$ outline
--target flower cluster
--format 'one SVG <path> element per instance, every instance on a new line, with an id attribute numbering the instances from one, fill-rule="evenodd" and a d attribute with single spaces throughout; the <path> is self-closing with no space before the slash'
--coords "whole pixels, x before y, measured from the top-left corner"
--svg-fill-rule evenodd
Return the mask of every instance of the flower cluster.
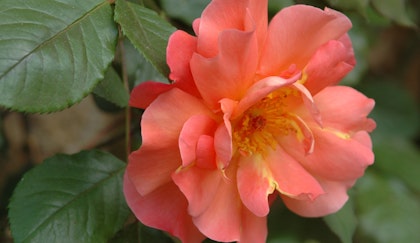
<path id="1" fill-rule="evenodd" d="M 265 242 L 267 234 L 266 218 L 272 201 L 279 197 L 290 210 L 302 216 L 317 217 L 337 212 L 347 200 L 347 191 L 374 161 L 369 134 L 375 127 L 375 122 L 367 117 L 375 102 L 354 89 L 336 84 L 356 65 L 351 42 L 347 33 L 351 26 L 349 19 L 339 12 L 327 8 L 323 10 L 311 6 L 297 5 L 285 8 L 275 15 L 268 24 L 267 0 L 213 0 L 193 24 L 196 37 L 179 30 L 171 35 L 167 49 L 167 62 L 170 68 L 171 85 L 148 81 L 137 86 L 131 94 L 130 105 L 145 109 L 141 122 L 143 143 L 140 149 L 131 154 L 124 180 L 124 191 L 129 206 L 142 223 L 168 232 L 186 242 L 199 242 L 207 237 L 217 241 Z"/>

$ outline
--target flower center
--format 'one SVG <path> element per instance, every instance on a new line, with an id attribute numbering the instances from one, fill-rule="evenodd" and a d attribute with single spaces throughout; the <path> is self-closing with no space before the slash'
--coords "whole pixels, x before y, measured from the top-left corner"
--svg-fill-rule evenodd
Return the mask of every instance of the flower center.
<path id="1" fill-rule="evenodd" d="M 266 155 L 269 149 L 275 149 L 278 144 L 277 138 L 281 136 L 287 136 L 291 132 L 298 133 L 299 128 L 287 109 L 286 99 L 291 95 L 295 97 L 298 93 L 291 89 L 282 89 L 282 90 L 269 95 L 251 107 L 239 118 L 235 121 L 233 121 L 233 144 L 237 151 L 244 156 L 249 156 L 256 154 Z"/>

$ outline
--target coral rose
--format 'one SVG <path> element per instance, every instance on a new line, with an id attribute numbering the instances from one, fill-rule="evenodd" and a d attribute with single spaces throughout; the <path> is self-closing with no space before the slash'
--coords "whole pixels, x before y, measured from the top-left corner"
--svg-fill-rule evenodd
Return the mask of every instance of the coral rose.
<path id="1" fill-rule="evenodd" d="M 134 88 L 130 101 L 131 106 L 145 109 L 141 122 L 143 143 L 140 149 L 131 154 L 124 180 L 124 191 L 129 206 L 140 221 L 146 225 L 166 231 L 186 242 L 199 242 L 207 237 L 217 241 L 265 242 L 267 234 L 266 218 L 272 199 L 279 196 L 290 210 L 302 216 L 318 217 L 337 212 L 348 200 L 347 191 L 374 161 L 369 134 L 375 127 L 375 122 L 367 117 L 375 102 L 352 88 L 336 85 L 355 65 L 353 50 L 347 31 L 352 27 L 349 19 L 339 12 L 329 9 L 322 10 L 311 6 L 299 5 L 284 8 L 267 23 L 267 0 L 213 0 L 193 24 L 196 37 L 179 30 L 171 35 L 167 49 L 167 62 L 170 68 L 172 84 L 146 82 Z"/>

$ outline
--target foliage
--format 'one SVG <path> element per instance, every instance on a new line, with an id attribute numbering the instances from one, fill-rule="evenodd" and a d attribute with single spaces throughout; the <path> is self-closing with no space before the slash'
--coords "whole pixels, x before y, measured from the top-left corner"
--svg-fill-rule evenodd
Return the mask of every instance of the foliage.
<path id="1" fill-rule="evenodd" d="M 1 0 L 0 27 L 0 106 L 4 107 L 0 120 L 2 127 L 5 114 L 14 111 L 25 113 L 52 113 L 71 107 L 92 93 L 125 110 L 125 135 L 128 142 L 132 133 L 132 120 L 137 126 L 138 121 L 131 117 L 128 105 L 129 91 L 134 85 L 149 79 L 165 82 L 169 72 L 165 59 L 166 44 L 171 33 L 178 27 L 191 32 L 191 22 L 198 17 L 209 0 L 172 1 L 80 0 Z M 376 160 L 350 193 L 351 200 L 342 210 L 323 219 L 304 219 L 290 213 L 279 202 L 269 217 L 269 242 L 298 242 L 307 241 L 335 242 L 339 239 L 345 243 L 355 240 L 362 242 L 420 242 L 417 228 L 420 223 L 420 153 L 416 141 L 420 133 L 420 116 L 419 105 L 402 82 L 403 68 L 411 66 L 399 60 L 420 59 L 412 54 L 420 51 L 418 47 L 419 37 L 414 31 L 420 6 L 413 1 L 385 0 L 356 0 L 295 1 L 269 0 L 270 15 L 285 6 L 298 3 L 326 6 L 345 12 L 355 25 L 351 34 L 359 66 L 343 82 L 355 87 L 376 100 L 376 106 L 372 116 L 379 126 L 373 135 Z M 109 152 L 91 150 L 69 155 L 55 155 L 27 172 L 17 185 L 10 201 L 8 215 L 14 242 L 174 242 L 166 234 L 135 222 L 124 201 L 122 180 L 125 164 Z M 402 26 L 416 41 L 412 45 L 409 37 L 404 40 L 394 70 L 374 69 L 371 60 L 375 58 L 373 50 L 384 44 L 380 34 Z M 0 130 L 0 154 L 7 150 L 6 128 Z"/>

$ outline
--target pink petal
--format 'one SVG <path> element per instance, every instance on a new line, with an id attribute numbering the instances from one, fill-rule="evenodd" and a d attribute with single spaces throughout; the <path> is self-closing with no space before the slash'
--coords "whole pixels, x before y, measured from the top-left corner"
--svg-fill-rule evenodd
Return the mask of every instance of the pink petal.
<path id="1" fill-rule="evenodd" d="M 223 123 L 218 125 L 218 127 L 215 133 L 214 141 L 214 145 L 216 154 L 216 158 L 218 163 L 218 168 L 223 169 L 227 167 L 229 163 L 232 158 L 233 154 L 232 135 L 230 130 L 231 128 L 227 128 L 225 124 Z"/>
<path id="2" fill-rule="evenodd" d="M 175 82 L 176 86 L 184 91 L 198 97 L 200 96 L 193 80 L 190 68 L 190 61 L 193 54 L 196 50 L 197 41 L 196 37 L 194 37 L 183 31 L 178 30 L 171 35 L 168 42 L 167 51 L 167 62 L 169 66 L 171 71 L 168 77 Z"/>
<path id="3" fill-rule="evenodd" d="M 303 102 L 306 108 L 309 112 L 314 120 L 318 123 L 318 125 L 322 126 L 322 119 L 319 110 L 314 101 L 312 95 L 306 87 L 299 83 L 294 83 L 293 86 L 300 91 Z"/>
<path id="4" fill-rule="evenodd" d="M 248 208 L 243 207 L 242 212 L 242 229 L 240 239 L 237 243 L 262 243 L 266 242 L 267 232 L 267 221 L 266 217 L 259 217 L 255 215 L 247 209 Z"/>
<path id="5" fill-rule="evenodd" d="M 324 88 L 328 86 L 336 84 L 353 69 L 354 65 L 349 63 L 354 63 L 354 55 L 352 49 L 349 49 L 340 41 L 333 40 L 328 42 L 319 48 L 310 60 L 304 71 L 307 77 L 307 79 L 304 84 L 309 91 L 314 95 Z"/>
<path id="6" fill-rule="evenodd" d="M 216 57 L 208 58 L 195 53 L 190 62 L 192 74 L 198 89 L 204 100 L 209 104 L 211 108 L 215 110 L 219 108 L 218 102 L 223 98 L 228 98 L 234 100 L 239 100 L 245 93 L 248 87 L 252 84 L 258 60 L 258 52 L 256 36 L 254 32 L 243 32 L 235 30 L 226 30 L 220 36 L 220 52 Z"/>
<path id="7" fill-rule="evenodd" d="M 311 173 L 317 176 L 332 180 L 353 180 L 362 176 L 367 166 L 373 163 L 374 157 L 371 149 L 358 141 L 350 137 L 348 138 L 342 137 L 340 134 L 326 128 L 322 129 L 317 126 L 311 128 L 314 135 L 315 145 L 313 153 L 306 155 L 301 150 L 302 145 L 294 138 L 283 139 L 281 142 L 282 147 L 297 160 Z"/>
<path id="8" fill-rule="evenodd" d="M 173 183 L 169 183 L 161 187 L 149 194 L 142 196 L 137 192 L 134 186 L 126 174 L 124 175 L 124 193 L 128 205 L 139 220 L 145 225 L 166 231 L 175 236 L 180 238 L 184 243 L 194 243 L 203 241 L 205 238 L 196 228 L 187 212 L 187 202 L 183 196 Z"/>
<path id="9" fill-rule="evenodd" d="M 206 57 L 213 57 L 217 55 L 219 49 L 218 42 L 220 33 L 224 31 L 224 30 L 233 29 L 244 31 L 256 30 L 258 35 L 258 39 L 262 40 L 265 36 L 267 21 L 267 0 L 258 1 L 238 0 L 213 0 L 206 8 L 203 12 L 199 22 L 194 24 L 194 29 L 199 37 L 198 48 L 198 53 Z"/>
<path id="10" fill-rule="evenodd" d="M 353 181 L 347 182 L 339 182 L 318 180 L 321 184 L 326 194 L 321 195 L 314 200 L 301 200 L 288 197 L 285 195 L 281 195 L 282 198 L 286 206 L 292 211 L 301 216 L 306 217 L 321 217 L 335 212 L 342 208 L 348 199 L 347 190 L 353 183 Z"/>
<path id="11" fill-rule="evenodd" d="M 201 214 L 193 218 L 193 221 L 197 227 L 203 234 L 216 241 L 226 242 L 239 241 L 241 234 L 242 226 L 241 210 L 242 206 L 237 190 L 234 175 L 233 175 L 235 168 L 230 171 L 226 171 L 226 178 L 223 178 L 218 186 L 213 200 L 206 210 Z"/>
<path id="12" fill-rule="evenodd" d="M 173 146 L 156 147 L 144 146 L 129 155 L 129 162 L 127 166 L 127 174 L 138 192 L 143 195 L 146 195 L 160 186 L 171 181 L 171 174 L 182 164 L 176 144 Z"/>
<path id="13" fill-rule="evenodd" d="M 221 182 L 223 176 L 221 172 L 217 170 L 209 170 L 201 169 L 195 166 L 182 169 L 172 174 L 173 180 L 182 192 L 188 201 L 188 210 L 190 215 L 194 217 L 198 216 L 204 212 L 209 206 L 213 201 L 219 186 L 220 186 Z M 213 222 L 208 222 L 209 225 Z"/>
<path id="14" fill-rule="evenodd" d="M 173 86 L 169 84 L 166 84 L 152 81 L 142 82 L 139 86 L 134 87 L 130 95 L 129 104 L 130 106 L 135 107 L 140 109 L 144 109 L 148 107 L 159 95 L 173 88 Z"/>
<path id="15" fill-rule="evenodd" d="M 265 165 L 265 160 L 259 155 L 254 156 L 242 157 L 240 160 L 237 175 L 238 190 L 242 201 L 247 208 L 254 214 L 257 216 L 262 217 L 267 215 L 269 211 L 268 195 L 274 192 L 276 186 L 274 181 L 272 177 L 270 169 Z"/>
<path id="16" fill-rule="evenodd" d="M 291 64 L 296 64 L 298 69 L 302 70 L 319 47 L 331 40 L 338 39 L 346 33 L 351 27 L 351 22 L 346 16 L 336 11 L 327 8 L 323 11 L 314 7 L 303 5 L 295 5 L 283 9 L 273 18 L 269 25 L 267 39 L 260 65 L 260 72 L 265 75 L 277 75 L 288 68 Z"/>
<path id="17" fill-rule="evenodd" d="M 325 127 L 330 127 L 345 132 L 352 132 L 360 130 L 372 131 L 376 126 L 375 122 L 371 119 L 367 118 L 368 115 L 373 109 L 375 102 L 353 88 L 342 86 L 336 86 L 332 87 L 328 87 L 317 94 L 314 98 L 315 102 L 322 114 L 323 123 Z"/>
<path id="18" fill-rule="evenodd" d="M 217 167 L 216 158 L 216 154 L 214 144 L 214 138 L 211 136 L 203 135 L 199 137 L 197 144 L 196 155 L 197 155 L 196 160 L 196 166 L 203 169 L 216 169 Z"/>
<path id="19" fill-rule="evenodd" d="M 240 115 L 253 105 L 274 91 L 291 84 L 297 81 L 300 77 L 300 72 L 292 77 L 286 79 L 279 77 L 273 76 L 265 78 L 259 81 L 254 84 L 248 89 L 246 94 L 243 99 L 241 99 L 239 103 L 235 109 L 232 115 L 232 119 L 233 119 Z"/>
<path id="20" fill-rule="evenodd" d="M 181 155 L 182 161 L 182 165 L 186 166 L 190 164 L 196 160 L 197 156 L 196 152 L 198 141 L 201 135 L 209 135 L 214 134 L 215 130 L 216 130 L 217 124 L 213 119 L 205 115 L 194 115 L 187 120 L 184 124 L 179 137 L 179 147 Z"/>
<path id="21" fill-rule="evenodd" d="M 175 145 L 177 146 L 179 135 L 184 124 L 191 116 L 198 114 L 209 115 L 211 118 L 214 114 L 203 104 L 201 100 L 176 88 L 174 88 L 169 91 L 159 96 L 144 112 L 141 123 L 142 131 L 143 145 L 150 144 L 153 146 L 163 147 L 167 145 Z"/>
<path id="22" fill-rule="evenodd" d="M 301 164 L 288 154 L 279 146 L 276 150 L 269 154 L 266 159 L 271 169 L 272 175 L 278 186 L 278 191 L 283 194 L 289 197 L 301 199 L 314 199 L 323 194 L 324 192 L 322 188 L 318 182 Z"/>
<path id="23" fill-rule="evenodd" d="M 129 158 L 128 173 L 132 182 L 133 182 L 140 193 L 145 194 L 153 190 L 162 184 L 170 181 L 170 174 L 183 164 L 179 153 L 178 140 L 181 130 L 185 122 L 191 117 L 197 114 L 202 114 L 213 115 L 200 100 L 178 89 L 174 88 L 158 97 L 144 112 L 141 123 L 142 131 L 143 145 L 139 150 L 132 153 Z"/>

